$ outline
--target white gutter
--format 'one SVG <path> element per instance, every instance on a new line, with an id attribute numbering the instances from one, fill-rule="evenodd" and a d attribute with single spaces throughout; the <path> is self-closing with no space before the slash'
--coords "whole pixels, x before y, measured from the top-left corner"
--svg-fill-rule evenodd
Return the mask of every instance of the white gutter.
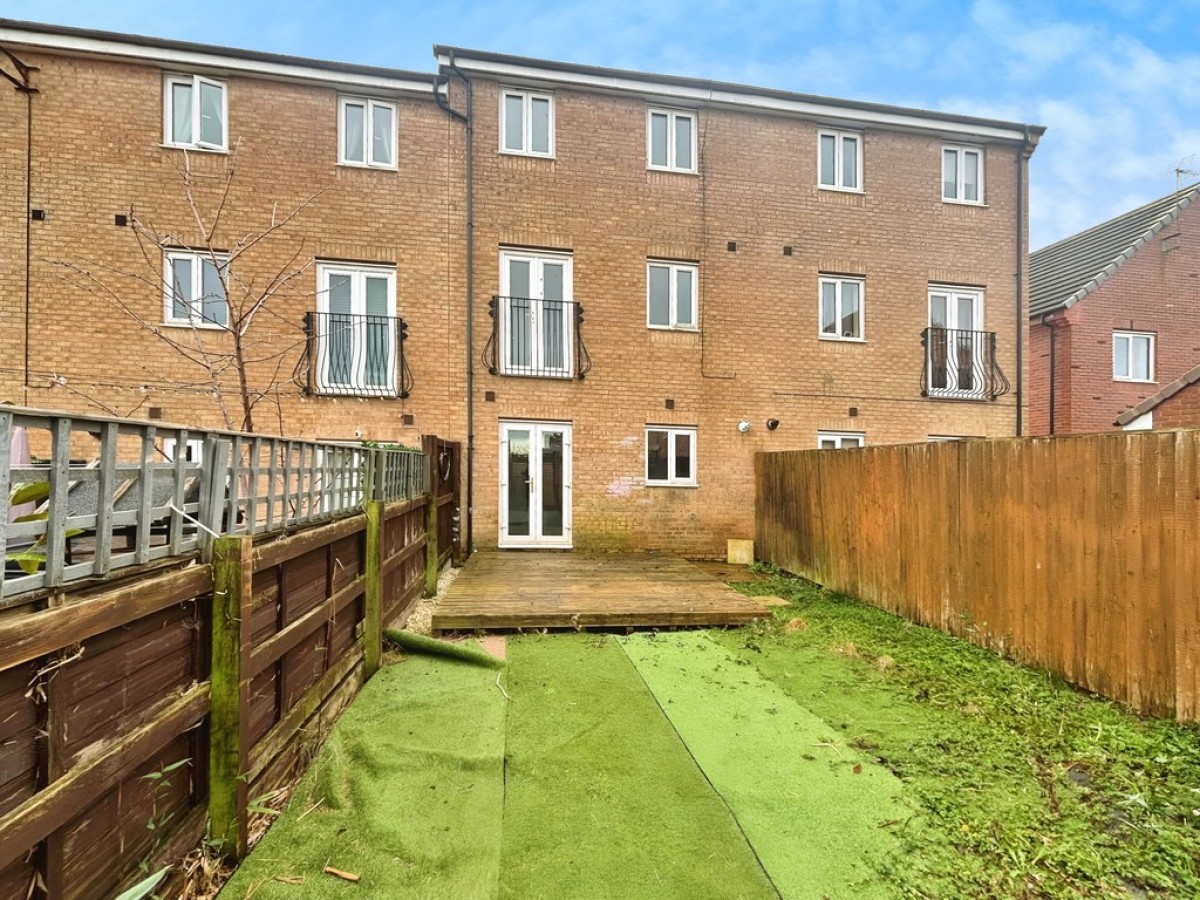
<path id="1" fill-rule="evenodd" d="M 130 60 L 168 67 L 208 69 L 283 80 L 323 84 L 337 88 L 363 89 L 382 92 L 413 92 L 429 97 L 433 79 L 421 80 L 341 71 L 300 63 L 259 60 L 199 51 L 142 45 L 132 41 L 106 39 L 79 35 L 64 35 L 0 26 L 0 45 L 15 45 L 64 53 Z"/>

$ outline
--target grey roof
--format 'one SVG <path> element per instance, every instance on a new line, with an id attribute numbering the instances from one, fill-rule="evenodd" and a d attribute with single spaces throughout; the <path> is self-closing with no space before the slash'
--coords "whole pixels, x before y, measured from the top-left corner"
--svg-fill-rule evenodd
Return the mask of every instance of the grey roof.
<path id="1" fill-rule="evenodd" d="M 1184 374 L 1174 381 L 1164 386 L 1154 394 L 1117 416 L 1114 425 L 1124 426 L 1146 413 L 1151 411 L 1168 399 L 1174 396 L 1186 388 L 1200 381 L 1200 365 Z"/>
<path id="2" fill-rule="evenodd" d="M 1030 295 L 1030 317 L 1035 318 L 1070 307 L 1098 287 L 1138 250 L 1149 242 L 1200 194 L 1200 183 L 1178 191 L 1038 250 L 1030 254 L 1029 271 Z"/>

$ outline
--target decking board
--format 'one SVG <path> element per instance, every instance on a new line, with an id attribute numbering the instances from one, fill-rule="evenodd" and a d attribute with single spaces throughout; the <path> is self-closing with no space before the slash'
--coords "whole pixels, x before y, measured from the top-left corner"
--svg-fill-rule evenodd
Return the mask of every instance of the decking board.
<path id="1" fill-rule="evenodd" d="M 561 628 L 660 627 L 740 625 L 768 614 L 763 605 L 735 591 L 684 559 L 654 554 L 620 554 L 588 555 L 563 552 L 522 551 L 518 552 L 478 552 L 472 555 L 432 614 L 432 629 L 436 632 L 463 630 L 505 630 L 527 628 Z"/>

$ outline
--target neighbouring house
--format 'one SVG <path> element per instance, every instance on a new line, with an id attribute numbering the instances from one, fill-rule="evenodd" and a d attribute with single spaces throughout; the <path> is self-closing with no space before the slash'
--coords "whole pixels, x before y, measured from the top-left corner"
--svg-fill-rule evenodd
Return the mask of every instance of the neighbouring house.
<path id="1" fill-rule="evenodd" d="M 0 19 L 3 72 L 16 89 L 0 94 L 0 352 L 0 398 L 36 407 L 129 412 L 210 426 L 222 425 L 217 398 L 238 397 L 235 368 L 203 364 L 230 349 L 231 293 L 272 291 L 247 331 L 258 430 L 411 442 L 422 432 L 465 441 L 466 534 L 473 546 L 666 550 L 700 556 L 724 554 L 726 539 L 752 537 L 754 452 L 1021 434 L 1024 408 L 1025 272 L 1028 163 L 1043 127 L 720 83 L 437 47 L 437 73 L 424 74 Z M 271 232 L 247 250 L 246 235 Z"/>
<path id="2" fill-rule="evenodd" d="M 1130 430 L 1200 424 L 1200 403 L 1189 388 L 1197 379 L 1200 348 L 1200 206 L 1195 202 L 1200 184 L 1176 192 L 1034 252 L 1030 257 L 1030 432 L 1040 434 L 1078 433 L 1118 428 Z"/>

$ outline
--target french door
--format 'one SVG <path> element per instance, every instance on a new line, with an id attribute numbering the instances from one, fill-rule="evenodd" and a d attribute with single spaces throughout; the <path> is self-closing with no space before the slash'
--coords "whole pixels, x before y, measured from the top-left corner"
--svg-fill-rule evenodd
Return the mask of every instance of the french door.
<path id="1" fill-rule="evenodd" d="M 572 259 L 568 255 L 511 251 L 502 251 L 501 266 L 501 294 L 499 308 L 502 342 L 502 370 L 505 374 L 550 377 L 570 377 L 572 369 L 572 335 L 574 324 L 572 297 Z"/>
<path id="2" fill-rule="evenodd" d="M 984 367 L 988 336 L 982 329 L 983 309 L 983 293 L 977 290 L 931 287 L 929 293 L 929 338 L 927 345 L 931 395 L 969 399 L 980 397 L 984 391 Z"/>
<path id="3" fill-rule="evenodd" d="M 571 426 L 567 424 L 532 422 L 502 422 L 500 428 L 499 545 L 504 548 L 543 547 L 571 547 Z"/>

